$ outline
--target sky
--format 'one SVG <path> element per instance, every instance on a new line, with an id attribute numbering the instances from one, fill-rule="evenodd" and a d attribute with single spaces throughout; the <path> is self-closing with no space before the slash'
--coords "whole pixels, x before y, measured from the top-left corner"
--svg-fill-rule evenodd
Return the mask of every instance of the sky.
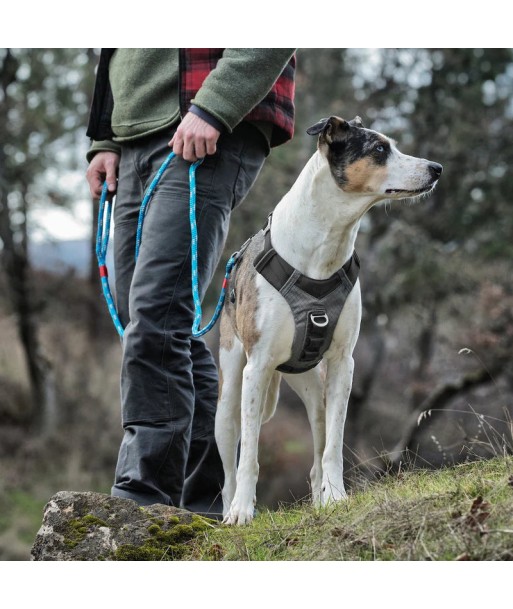
<path id="1" fill-rule="evenodd" d="M 92 222 L 91 203 L 89 200 L 79 200 L 74 204 L 72 209 L 56 207 L 49 207 L 36 209 L 32 211 L 30 221 L 32 228 L 31 233 L 32 237 L 35 242 L 61 240 L 70 240 L 87 239 L 90 235 Z"/>
<path id="2" fill-rule="evenodd" d="M 88 239 L 91 233 L 92 221 L 92 205 L 85 176 L 86 164 L 84 159 L 84 164 L 80 171 L 67 171 L 60 176 L 56 170 L 48 173 L 45 179 L 51 182 L 59 182 L 59 189 L 67 193 L 70 201 L 76 200 L 68 209 L 55 205 L 33 205 L 29 214 L 29 231 L 34 242 L 61 240 L 69 240 Z"/>

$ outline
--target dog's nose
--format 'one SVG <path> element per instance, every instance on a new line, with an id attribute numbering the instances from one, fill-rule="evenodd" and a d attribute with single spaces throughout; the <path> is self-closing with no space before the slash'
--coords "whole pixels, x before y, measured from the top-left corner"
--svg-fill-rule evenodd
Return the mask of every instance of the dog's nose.
<path id="1" fill-rule="evenodd" d="M 442 173 L 443 169 L 443 166 L 439 164 L 434 162 L 430 162 L 429 165 L 429 170 L 433 179 L 438 179 Z"/>

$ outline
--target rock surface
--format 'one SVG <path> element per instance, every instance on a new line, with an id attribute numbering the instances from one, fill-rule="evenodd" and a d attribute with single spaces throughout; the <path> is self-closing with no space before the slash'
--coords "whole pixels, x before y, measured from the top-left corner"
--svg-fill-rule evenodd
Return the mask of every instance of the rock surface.
<path id="1" fill-rule="evenodd" d="M 213 526 L 214 522 L 186 511 L 158 504 L 142 508 L 134 501 L 92 492 L 76 492 L 62 491 L 53 496 L 45 507 L 42 526 L 37 534 L 31 553 L 33 560 L 48 561 L 143 560 L 180 560 L 191 556 L 191 540 L 199 533 Z"/>

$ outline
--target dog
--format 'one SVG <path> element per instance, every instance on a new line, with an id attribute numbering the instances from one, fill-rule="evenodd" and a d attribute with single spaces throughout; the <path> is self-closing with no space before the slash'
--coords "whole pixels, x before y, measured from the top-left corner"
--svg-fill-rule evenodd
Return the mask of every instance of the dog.
<path id="1" fill-rule="evenodd" d="M 314 456 L 310 477 L 313 503 L 320 506 L 345 499 L 342 455 L 344 427 L 354 368 L 353 355 L 359 332 L 362 309 L 357 257 L 354 248 L 361 219 L 369 209 L 382 200 L 412 198 L 427 194 L 434 188 L 443 171 L 440 164 L 401 153 L 393 140 L 378 132 L 364 128 L 359 116 L 350 121 L 333 116 L 321 120 L 307 130 L 308 134 L 318 137 L 316 150 L 291 188 L 275 208 L 268 226 L 246 243 L 230 280 L 230 298 L 223 310 L 220 327 L 220 389 L 215 425 L 215 435 L 224 470 L 225 480 L 222 492 L 224 523 L 243 525 L 253 520 L 258 473 L 258 444 L 261 425 L 274 415 L 282 376 L 304 403 L 312 431 Z M 285 297 L 292 283 L 296 287 L 302 282 L 313 286 L 314 302 L 321 302 L 336 282 L 342 296 L 342 306 L 329 305 L 311 310 L 301 318 L 294 311 L 302 296 L 296 296 L 292 305 Z M 273 273 L 266 277 L 258 268 L 262 261 L 273 257 L 278 261 L 275 274 L 283 267 L 293 272 L 285 275 L 285 287 L 275 288 Z M 309 353 L 305 345 L 324 342 L 324 351 Z M 328 338 L 321 332 L 331 324 Z"/>

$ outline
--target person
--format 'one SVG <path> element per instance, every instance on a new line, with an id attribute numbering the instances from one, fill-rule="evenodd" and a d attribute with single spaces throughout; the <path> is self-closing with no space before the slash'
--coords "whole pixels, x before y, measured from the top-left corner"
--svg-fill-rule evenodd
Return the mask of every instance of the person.
<path id="1" fill-rule="evenodd" d="M 204 296 L 223 251 L 232 210 L 246 197 L 272 147 L 285 143 L 293 136 L 295 59 L 295 49 L 101 49 L 87 134 L 92 141 L 87 157 L 89 164 L 87 178 L 92 196 L 98 199 L 105 179 L 111 195 L 116 193 L 114 212 L 114 256 L 116 301 L 120 320 L 125 327 L 121 371 L 121 396 L 123 433 L 111 495 L 135 500 L 140 505 L 164 503 L 216 518 L 221 517 L 223 472 L 214 434 L 218 379 L 214 358 L 203 340 L 191 336 L 194 313 L 191 279 L 188 170 L 192 161 L 205 157 L 196 172 L 197 192 L 198 266 L 200 297 Z M 157 186 L 146 214 L 138 260 L 134 259 L 137 219 L 144 192 L 172 148 L 176 155 Z"/>

